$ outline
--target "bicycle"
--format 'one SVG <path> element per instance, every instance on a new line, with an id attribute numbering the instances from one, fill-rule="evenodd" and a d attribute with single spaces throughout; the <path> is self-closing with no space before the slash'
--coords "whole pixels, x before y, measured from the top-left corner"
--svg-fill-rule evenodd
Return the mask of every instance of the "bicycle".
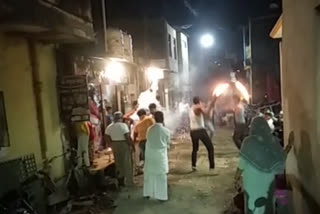
<path id="1" fill-rule="evenodd" d="M 62 209 L 71 209 L 68 202 L 71 200 L 71 195 L 75 195 L 79 190 L 79 182 L 77 179 L 77 172 L 84 169 L 83 165 L 80 167 L 77 166 L 77 161 L 80 157 L 76 155 L 77 150 L 73 149 L 68 150 L 62 154 L 53 157 L 44 161 L 44 165 L 42 169 L 38 171 L 38 178 L 42 180 L 43 188 L 44 186 L 47 196 L 48 200 L 47 204 L 48 208 L 51 212 L 61 212 L 60 208 L 59 208 L 61 204 L 67 204 Z M 57 180 L 53 180 L 50 175 L 51 165 L 57 158 L 67 157 L 66 159 L 69 161 L 70 166 L 65 176 Z M 65 179 L 61 185 L 58 185 L 62 179 Z M 69 157 L 66 156 L 70 155 Z"/>

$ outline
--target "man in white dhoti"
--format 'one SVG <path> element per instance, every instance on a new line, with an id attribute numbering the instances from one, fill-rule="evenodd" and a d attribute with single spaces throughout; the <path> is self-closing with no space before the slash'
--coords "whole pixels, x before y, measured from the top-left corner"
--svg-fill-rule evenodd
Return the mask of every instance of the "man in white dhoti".
<path id="1" fill-rule="evenodd" d="M 168 151 L 170 144 L 170 133 L 168 129 L 164 127 L 164 117 L 162 112 L 158 111 L 153 114 L 156 122 L 153 126 L 149 128 L 147 135 L 147 139 L 145 155 L 144 176 L 144 181 L 143 196 L 148 198 L 152 198 L 163 201 L 168 201 L 168 191 L 167 174 L 169 170 L 168 157 Z"/>

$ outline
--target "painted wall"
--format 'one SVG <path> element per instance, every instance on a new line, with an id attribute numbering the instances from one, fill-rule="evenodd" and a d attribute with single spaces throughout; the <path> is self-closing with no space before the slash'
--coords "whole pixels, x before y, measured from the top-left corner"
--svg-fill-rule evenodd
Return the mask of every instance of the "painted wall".
<path id="1" fill-rule="evenodd" d="M 293 0 L 283 0 L 283 18 L 282 69 L 283 105 L 285 120 L 285 136 L 287 140 L 290 133 L 295 137 L 294 148 L 289 155 L 287 162 L 287 171 L 288 177 L 293 187 L 293 191 L 295 210 L 295 214 L 301 214 L 318 213 L 320 209 L 320 158 L 319 154 L 320 150 L 320 98 L 319 94 L 320 80 L 319 73 L 320 75 L 320 51 L 320 18 L 315 9 L 320 2 L 315 0 L 307 0 L 303 1 Z"/>
<path id="2" fill-rule="evenodd" d="M 41 94 L 44 117 L 45 132 L 47 147 L 47 156 L 49 159 L 54 156 L 63 154 L 63 145 L 64 137 L 62 133 L 62 126 L 60 122 L 58 103 L 58 98 L 56 84 L 56 62 L 55 53 L 53 45 L 48 45 L 38 44 L 36 50 L 38 54 L 39 69 L 42 88 Z M 63 176 L 64 172 L 64 162 L 63 158 L 59 158 L 52 163 L 52 167 L 51 171 L 53 177 L 59 177 Z M 67 144 L 66 141 L 64 144 Z"/>
<path id="3" fill-rule="evenodd" d="M 34 153 L 37 159 L 37 163 L 41 163 L 41 153 L 40 148 L 38 127 L 32 82 L 32 78 L 31 69 L 28 57 L 28 49 L 27 44 L 24 39 L 9 37 L 0 34 L 0 90 L 4 92 L 5 105 L 7 117 L 10 141 L 11 144 L 9 148 L 4 149 L 0 151 L 0 156 L 1 160 L 10 158 L 14 158 L 32 153 Z"/>
<path id="4" fill-rule="evenodd" d="M 41 167 L 42 162 L 36 109 L 33 88 L 32 75 L 30 63 L 27 43 L 25 39 L 17 37 L 7 36 L 0 33 L 0 90 L 4 92 L 5 102 L 11 146 L 0 151 L 0 161 L 14 158 L 33 153 L 35 154 L 38 167 Z M 39 66 L 42 92 L 42 96 L 46 139 L 48 149 L 47 154 L 49 158 L 55 155 L 62 153 L 62 145 L 60 137 L 60 125 L 57 102 L 56 81 L 56 71 L 54 51 L 53 46 L 38 44 L 36 48 L 37 54 L 39 58 Z M 60 177 L 64 172 L 63 164 L 62 160 L 57 160 L 53 165 L 52 173 L 54 177 Z"/>

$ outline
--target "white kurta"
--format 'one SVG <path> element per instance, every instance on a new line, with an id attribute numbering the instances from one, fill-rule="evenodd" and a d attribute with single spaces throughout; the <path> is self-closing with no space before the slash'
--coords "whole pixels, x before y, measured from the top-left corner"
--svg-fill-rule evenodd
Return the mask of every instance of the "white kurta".
<path id="1" fill-rule="evenodd" d="M 147 134 L 147 139 L 145 155 L 144 176 L 144 189 L 143 193 L 144 197 L 149 197 L 154 198 L 160 200 L 168 200 L 168 193 L 167 174 L 169 170 L 168 161 L 168 151 L 170 140 L 170 134 L 169 130 L 159 123 L 157 123 L 150 128 Z"/>

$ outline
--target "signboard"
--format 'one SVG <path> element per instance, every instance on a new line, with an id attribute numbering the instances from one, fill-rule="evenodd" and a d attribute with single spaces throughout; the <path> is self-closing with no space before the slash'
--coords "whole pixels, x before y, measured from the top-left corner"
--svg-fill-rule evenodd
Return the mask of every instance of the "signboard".
<path id="1" fill-rule="evenodd" d="M 71 76 L 63 76 L 58 78 L 58 86 L 60 97 L 60 107 L 62 119 L 66 122 L 90 121 L 89 107 L 88 96 L 88 88 L 87 79 L 86 75 L 73 75 Z"/>
<path id="2" fill-rule="evenodd" d="M 0 91 L 0 147 L 8 147 L 10 145 L 9 141 L 9 137 L 7 121 L 5 109 L 4 100 L 3 92 Z"/>

